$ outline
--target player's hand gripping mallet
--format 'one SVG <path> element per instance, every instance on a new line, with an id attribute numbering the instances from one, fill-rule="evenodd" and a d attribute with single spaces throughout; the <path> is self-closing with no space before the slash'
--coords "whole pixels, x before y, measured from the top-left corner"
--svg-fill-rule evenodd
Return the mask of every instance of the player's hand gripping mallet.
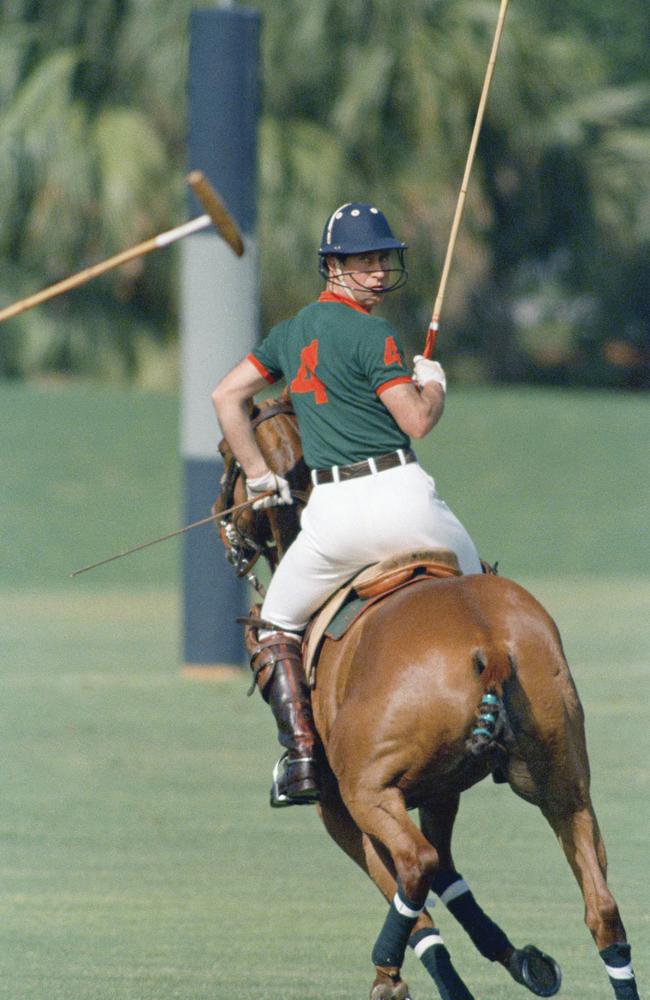
<path id="1" fill-rule="evenodd" d="M 207 212 L 174 228 L 142 242 L 103 261 L 87 268 L 39 292 L 18 301 L 0 311 L 0 322 L 13 317 L 31 308 L 81 285 L 102 274 L 131 260 L 175 242 L 185 237 L 214 225 L 218 232 L 239 257 L 244 253 L 244 246 L 239 229 L 208 180 L 201 171 L 195 170 L 188 175 L 187 182 Z"/>
<path id="2" fill-rule="evenodd" d="M 504 26 L 509 0 L 501 0 L 499 15 L 491 52 L 484 81 L 465 167 L 464 174 L 453 220 L 452 226 L 438 292 L 428 330 L 423 354 L 425 358 L 431 358 L 435 347 L 439 326 L 439 322 L 450 268 L 465 201 L 470 176 L 482 123 L 499 46 Z"/>

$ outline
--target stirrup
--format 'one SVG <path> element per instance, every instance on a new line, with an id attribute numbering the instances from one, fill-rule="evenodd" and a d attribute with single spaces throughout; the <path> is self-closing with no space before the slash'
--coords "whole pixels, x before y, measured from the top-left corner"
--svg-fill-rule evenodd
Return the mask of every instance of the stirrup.
<path id="1" fill-rule="evenodd" d="M 270 807 L 275 808 L 282 808 L 294 805 L 311 805 L 319 801 L 320 795 L 318 788 L 305 789 L 304 793 L 291 795 L 283 787 L 286 783 L 286 765 L 289 760 L 289 752 L 285 751 L 279 758 L 274 766 L 272 774 L 273 781 L 270 791 Z M 294 758 L 289 763 L 313 762 L 313 758 Z"/>

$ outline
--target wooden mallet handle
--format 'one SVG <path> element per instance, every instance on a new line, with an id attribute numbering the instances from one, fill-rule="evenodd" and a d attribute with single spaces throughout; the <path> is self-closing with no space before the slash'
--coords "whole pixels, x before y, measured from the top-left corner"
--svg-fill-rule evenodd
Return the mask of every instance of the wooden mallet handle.
<path id="1" fill-rule="evenodd" d="M 471 172 L 481 128 L 484 114 L 508 7 L 509 0 L 501 0 L 497 24 L 476 116 L 460 190 L 455 211 L 438 292 L 434 306 L 432 317 L 427 332 L 423 356 L 430 359 L 434 351 L 439 328 L 439 322 L 448 278 L 466 197 Z"/>
<path id="2" fill-rule="evenodd" d="M 243 242 L 236 224 L 201 171 L 193 171 L 186 179 L 203 205 L 207 209 L 207 213 L 142 242 L 83 270 L 36 293 L 18 301 L 0 311 L 0 322 L 11 318 L 46 301 L 77 287 L 131 260 L 168 245 L 196 232 L 206 229 L 212 224 L 239 257 L 245 252 Z"/>

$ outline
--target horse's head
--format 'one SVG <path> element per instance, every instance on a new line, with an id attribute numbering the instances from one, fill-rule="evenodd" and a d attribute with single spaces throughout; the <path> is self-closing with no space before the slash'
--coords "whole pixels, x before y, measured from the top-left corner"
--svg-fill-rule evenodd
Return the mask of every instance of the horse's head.
<path id="1" fill-rule="evenodd" d="M 269 468 L 289 480 L 294 500 L 292 506 L 278 506 L 255 512 L 250 507 L 224 517 L 221 523 L 221 536 L 238 575 L 246 576 L 261 554 L 265 557 L 272 571 L 299 531 L 299 516 L 310 489 L 309 472 L 304 462 L 300 437 L 293 408 L 286 392 L 278 399 L 270 399 L 252 407 L 250 418 L 258 445 Z M 224 438 L 218 446 L 224 461 L 224 472 L 221 482 L 221 491 L 213 507 L 214 514 L 246 500 L 245 475 Z"/>

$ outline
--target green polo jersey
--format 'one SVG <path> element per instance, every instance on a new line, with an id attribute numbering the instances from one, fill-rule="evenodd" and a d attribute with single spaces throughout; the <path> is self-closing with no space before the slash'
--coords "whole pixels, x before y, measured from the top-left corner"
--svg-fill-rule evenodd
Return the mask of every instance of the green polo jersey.
<path id="1" fill-rule="evenodd" d="M 285 378 L 299 423 L 305 460 L 310 469 L 344 465 L 409 446 L 409 438 L 399 427 L 380 399 L 381 392 L 393 385 L 411 380 L 396 333 L 388 322 L 325 293 L 322 299 L 305 307 L 296 316 L 273 327 L 265 340 L 247 356 L 270 383 Z"/>

